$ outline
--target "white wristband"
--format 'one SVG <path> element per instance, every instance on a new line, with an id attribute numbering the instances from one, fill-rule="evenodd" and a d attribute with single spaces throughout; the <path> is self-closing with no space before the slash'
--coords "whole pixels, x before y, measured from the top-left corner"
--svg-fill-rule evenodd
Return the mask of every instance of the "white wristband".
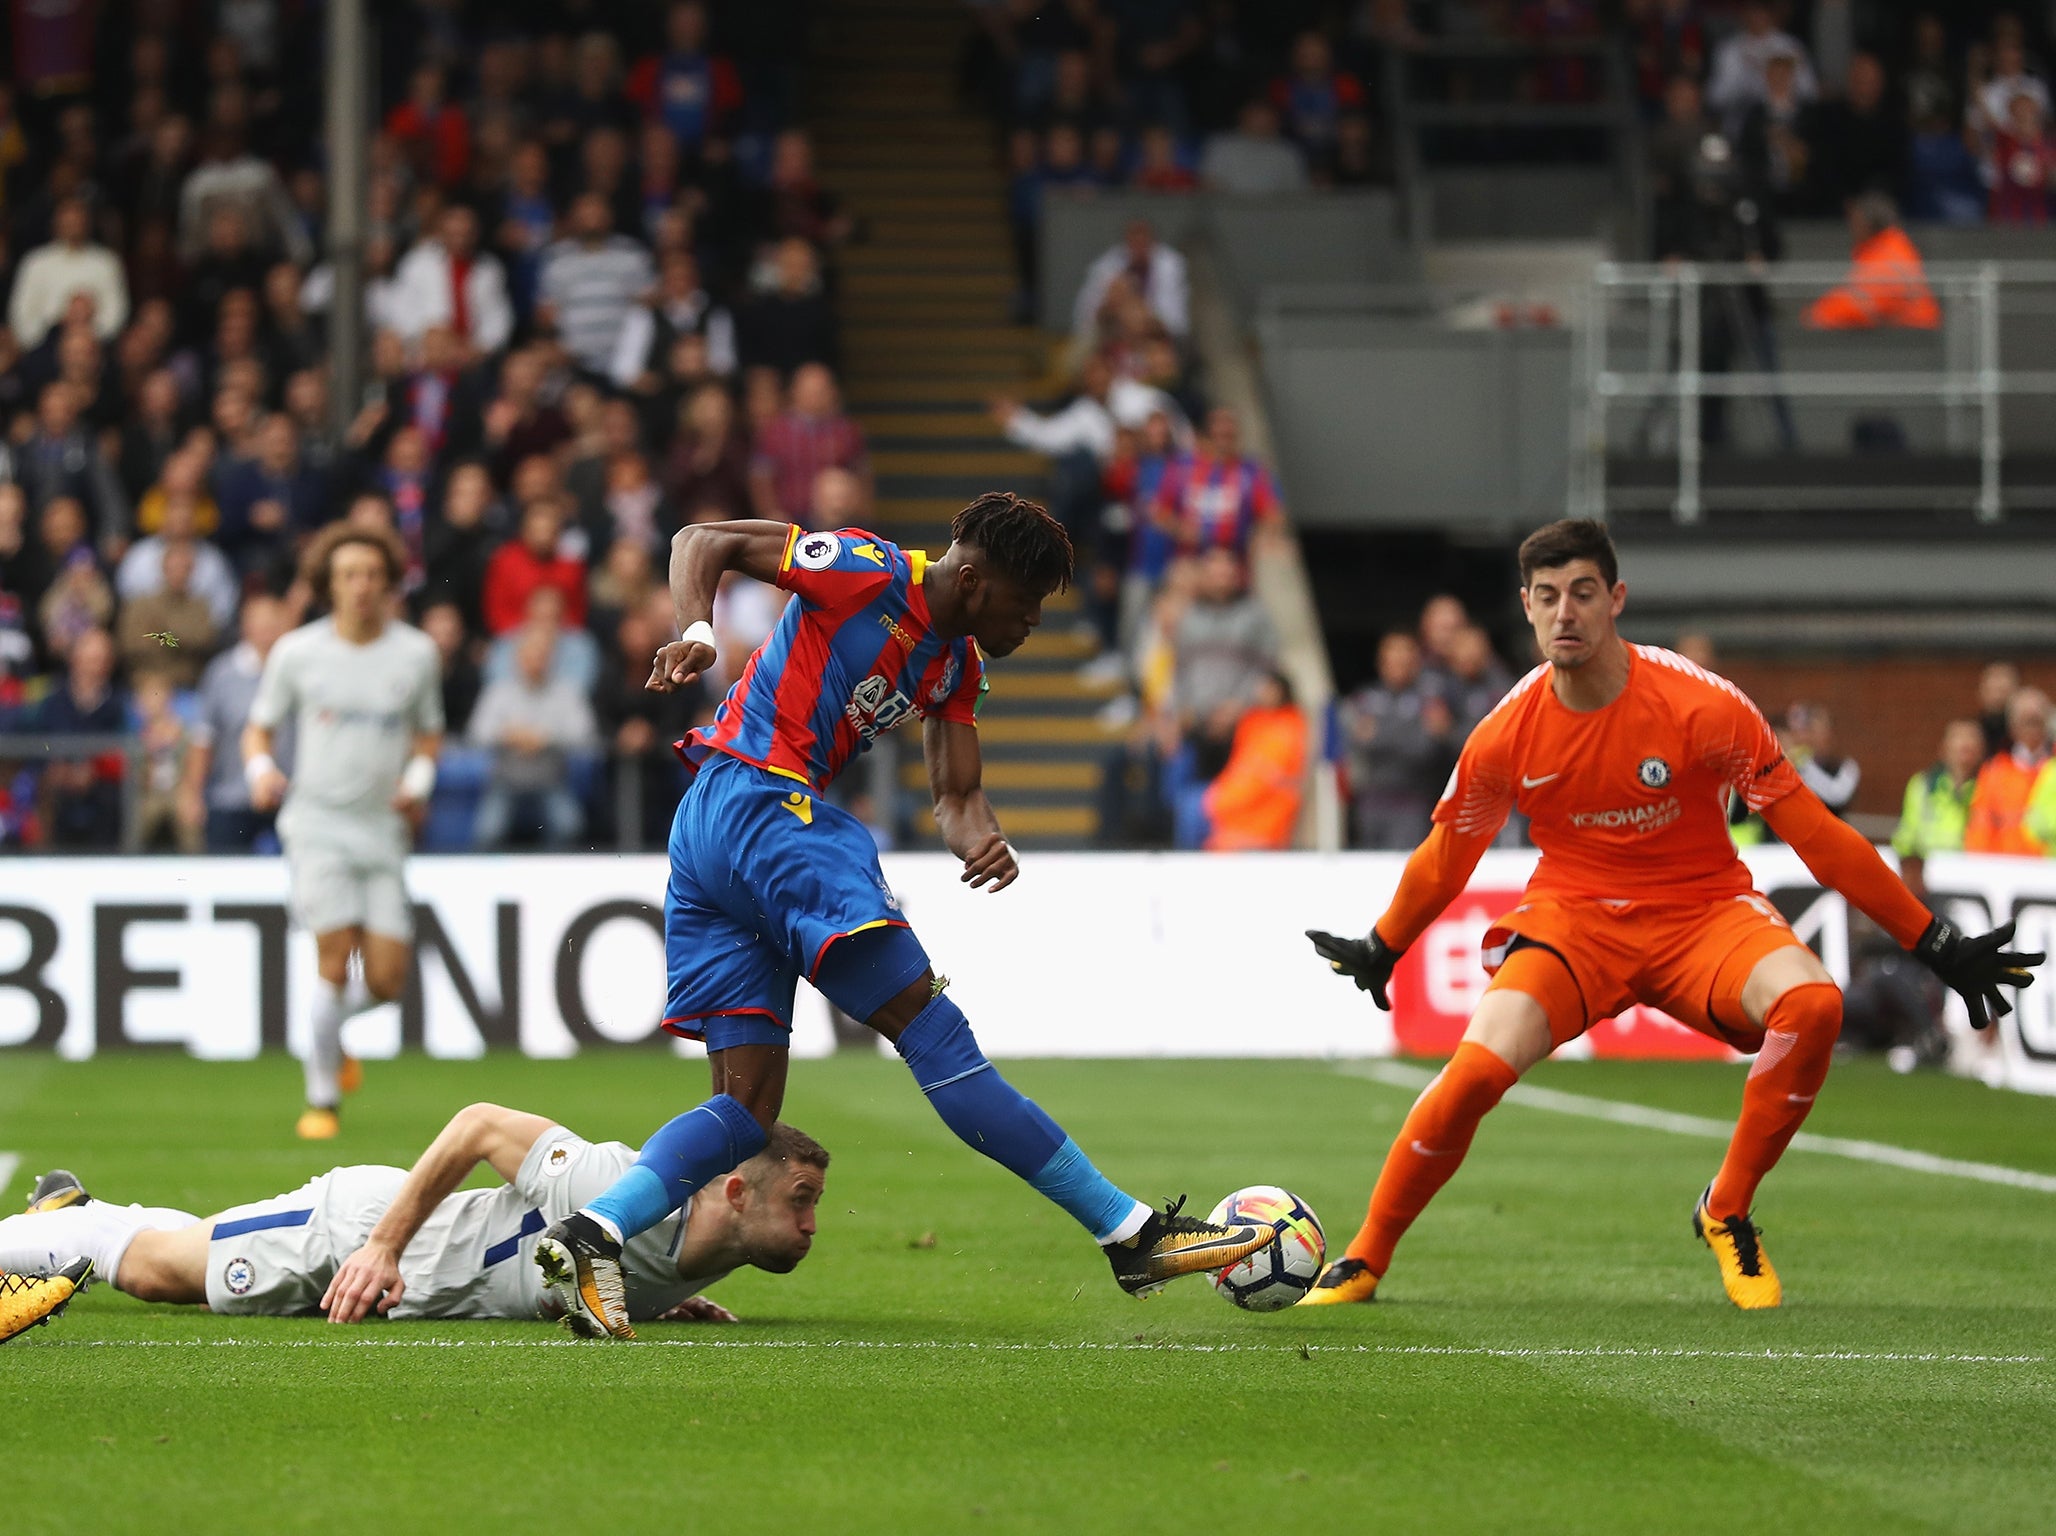
<path id="1" fill-rule="evenodd" d="M 245 762 L 244 768 L 246 785 L 254 792 L 259 780 L 267 774 L 278 772 L 278 766 L 273 756 L 268 753 L 260 753 Z"/>
<path id="2" fill-rule="evenodd" d="M 436 781 L 437 769 L 436 759 L 426 754 L 417 754 L 410 758 L 403 769 L 398 786 L 404 797 L 416 802 L 427 802 L 432 795 Z"/>
<path id="3" fill-rule="evenodd" d="M 699 620 L 686 627 L 680 639 L 685 644 L 702 644 L 711 649 L 719 650 L 714 630 L 707 620 Z"/>

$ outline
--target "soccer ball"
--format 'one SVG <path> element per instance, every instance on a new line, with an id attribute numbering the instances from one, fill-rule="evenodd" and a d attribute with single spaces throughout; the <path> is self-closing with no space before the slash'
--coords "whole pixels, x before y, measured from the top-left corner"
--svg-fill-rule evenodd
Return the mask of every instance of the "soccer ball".
<path id="1" fill-rule="evenodd" d="M 1277 1231 L 1276 1241 L 1212 1277 L 1216 1292 L 1240 1308 L 1261 1312 L 1279 1311 L 1298 1302 L 1316 1283 L 1325 1262 L 1325 1237 L 1318 1219 L 1307 1204 L 1282 1187 L 1258 1185 L 1239 1190 L 1222 1199 L 1209 1218 L 1215 1224 L 1270 1225 Z"/>

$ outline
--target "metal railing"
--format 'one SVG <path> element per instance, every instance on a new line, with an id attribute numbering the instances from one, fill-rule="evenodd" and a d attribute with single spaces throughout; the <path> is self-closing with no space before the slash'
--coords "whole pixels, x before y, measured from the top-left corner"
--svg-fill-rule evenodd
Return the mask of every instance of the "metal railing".
<path id="1" fill-rule="evenodd" d="M 1838 371 L 1783 369 L 1740 335 L 1733 339 L 1737 352 L 1756 352 L 1755 367 L 1707 371 L 1701 347 L 1710 304 L 1734 307 L 1749 289 L 1762 290 L 1766 325 L 1777 324 L 1779 295 L 1820 295 L 1851 280 L 1847 264 L 1602 264 L 1594 271 L 1586 313 L 1578 332 L 1568 505 L 1573 515 L 1603 516 L 1622 507 L 1608 480 L 1609 458 L 1620 449 L 1613 416 L 1622 407 L 1637 411 L 1636 446 L 1646 443 L 1652 424 L 1665 417 L 1674 436 L 1676 475 L 1668 509 L 1678 524 L 1698 524 L 1708 508 L 1702 404 L 1709 400 L 1760 401 L 1781 412 L 1791 400 L 1920 403 L 1942 408 L 1947 450 L 1976 457 L 1978 474 L 1968 496 L 1980 522 L 1998 522 L 2010 506 L 2003 473 L 2008 450 L 2003 405 L 2010 398 L 2056 395 L 2056 369 L 2003 367 L 2001 353 L 2008 320 L 2056 318 L 2056 262 L 1967 262 L 1931 264 L 1922 277 L 1943 311 L 1939 329 L 1899 328 L 1820 332 L 1850 338 L 1933 337 L 1938 359 L 1934 368 L 1859 367 Z M 1865 486 L 1861 492 L 1868 505 L 1942 509 L 1965 494 L 1946 485 Z M 1818 483 L 1785 487 L 1751 486 L 1753 497 L 1793 505 L 1847 496 L 1846 489 Z"/>

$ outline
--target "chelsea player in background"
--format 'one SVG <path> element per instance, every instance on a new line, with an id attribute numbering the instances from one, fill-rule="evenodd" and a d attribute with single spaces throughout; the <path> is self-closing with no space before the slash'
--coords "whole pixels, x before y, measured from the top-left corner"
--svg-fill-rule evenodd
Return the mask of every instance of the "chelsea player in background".
<path id="1" fill-rule="evenodd" d="M 715 662 L 712 605 L 722 575 L 733 570 L 796 595 L 725 699 L 714 721 L 678 745 L 693 775 L 673 820 L 665 908 L 668 991 L 664 1028 L 707 1044 L 714 1096 L 653 1133 L 635 1164 L 611 1188 L 542 1234 L 534 1258 L 576 1333 L 633 1338 L 623 1297 L 621 1246 L 762 1149 L 783 1101 L 793 998 L 802 974 L 840 1008 L 889 1039 L 952 1131 L 1064 1209 L 1104 1246 L 1121 1287 L 1140 1295 L 1177 1276 L 1229 1266 L 1273 1239 L 1267 1227 L 1218 1226 L 1150 1208 L 1110 1183 L 1044 1111 L 1013 1088 L 985 1058 L 886 885 L 870 834 L 857 819 L 817 796 L 882 731 L 918 715 L 939 829 L 970 887 L 1002 891 L 1019 871 L 983 789 L 974 709 L 984 685 L 981 654 L 1012 654 L 1040 622 L 1043 599 L 1070 583 L 1073 551 L 1061 526 L 1038 504 L 997 491 L 980 497 L 953 519 L 951 547 L 936 561 L 858 529 L 810 533 L 784 523 L 741 521 L 687 527 L 674 538 L 669 580 L 682 637 L 658 652 L 647 687 L 662 693 L 689 683 Z"/>

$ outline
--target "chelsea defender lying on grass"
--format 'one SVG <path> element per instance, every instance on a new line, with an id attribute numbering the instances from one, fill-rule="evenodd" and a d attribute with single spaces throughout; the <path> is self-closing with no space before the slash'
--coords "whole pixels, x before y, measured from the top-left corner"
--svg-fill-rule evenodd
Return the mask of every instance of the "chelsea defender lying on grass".
<path id="1" fill-rule="evenodd" d="M 75 1176 L 52 1172 L 37 1182 L 27 1213 L 0 1220 L 0 1271 L 53 1274 L 82 1257 L 118 1289 L 143 1301 L 204 1304 L 217 1312 L 268 1316 L 327 1314 L 332 1322 L 357 1322 L 374 1309 L 396 1318 L 531 1318 L 551 1313 L 532 1255 L 542 1229 L 596 1195 L 636 1162 L 636 1150 L 616 1142 L 593 1144 L 542 1116 L 476 1103 L 453 1118 L 410 1171 L 384 1166 L 338 1167 L 286 1195 L 234 1207 L 206 1219 L 172 1209 L 117 1205 L 87 1195 Z M 743 1265 L 790 1273 L 810 1249 L 829 1156 L 813 1139 L 783 1123 L 772 1126 L 765 1148 L 624 1248 L 627 1311 L 638 1319 L 733 1321 L 733 1316 L 697 1294 Z M 457 1189 L 482 1161 L 508 1182 L 497 1189 Z"/>
<path id="2" fill-rule="evenodd" d="M 956 514 L 950 548 L 935 561 L 856 528 L 813 532 L 761 520 L 687 526 L 674 539 L 669 583 L 682 638 L 657 653 L 647 687 L 660 693 L 687 684 L 716 661 L 710 618 L 721 578 L 733 571 L 794 593 L 772 635 L 753 654 L 711 723 L 679 745 L 693 776 L 674 817 L 664 912 L 669 993 L 663 1026 L 707 1044 L 714 1096 L 657 1130 L 621 1180 L 544 1233 L 535 1256 L 574 1330 L 593 1336 L 633 1337 L 621 1296 L 621 1247 L 761 1147 L 783 1101 L 794 989 L 803 974 L 836 1005 L 889 1039 L 951 1131 L 1058 1205 L 1104 1247 L 1118 1284 L 1139 1295 L 1178 1275 L 1224 1268 L 1273 1240 L 1269 1228 L 1217 1226 L 1146 1206 L 1108 1180 L 1054 1121 L 992 1068 L 887 887 L 868 829 L 819 795 L 881 732 L 918 715 L 939 833 L 973 888 L 1005 889 L 1019 870 L 984 791 L 975 711 L 983 686 L 982 656 L 1015 652 L 1040 622 L 1043 600 L 1070 582 L 1073 552 L 1062 528 L 1042 507 L 1007 492 L 991 492 Z"/>

